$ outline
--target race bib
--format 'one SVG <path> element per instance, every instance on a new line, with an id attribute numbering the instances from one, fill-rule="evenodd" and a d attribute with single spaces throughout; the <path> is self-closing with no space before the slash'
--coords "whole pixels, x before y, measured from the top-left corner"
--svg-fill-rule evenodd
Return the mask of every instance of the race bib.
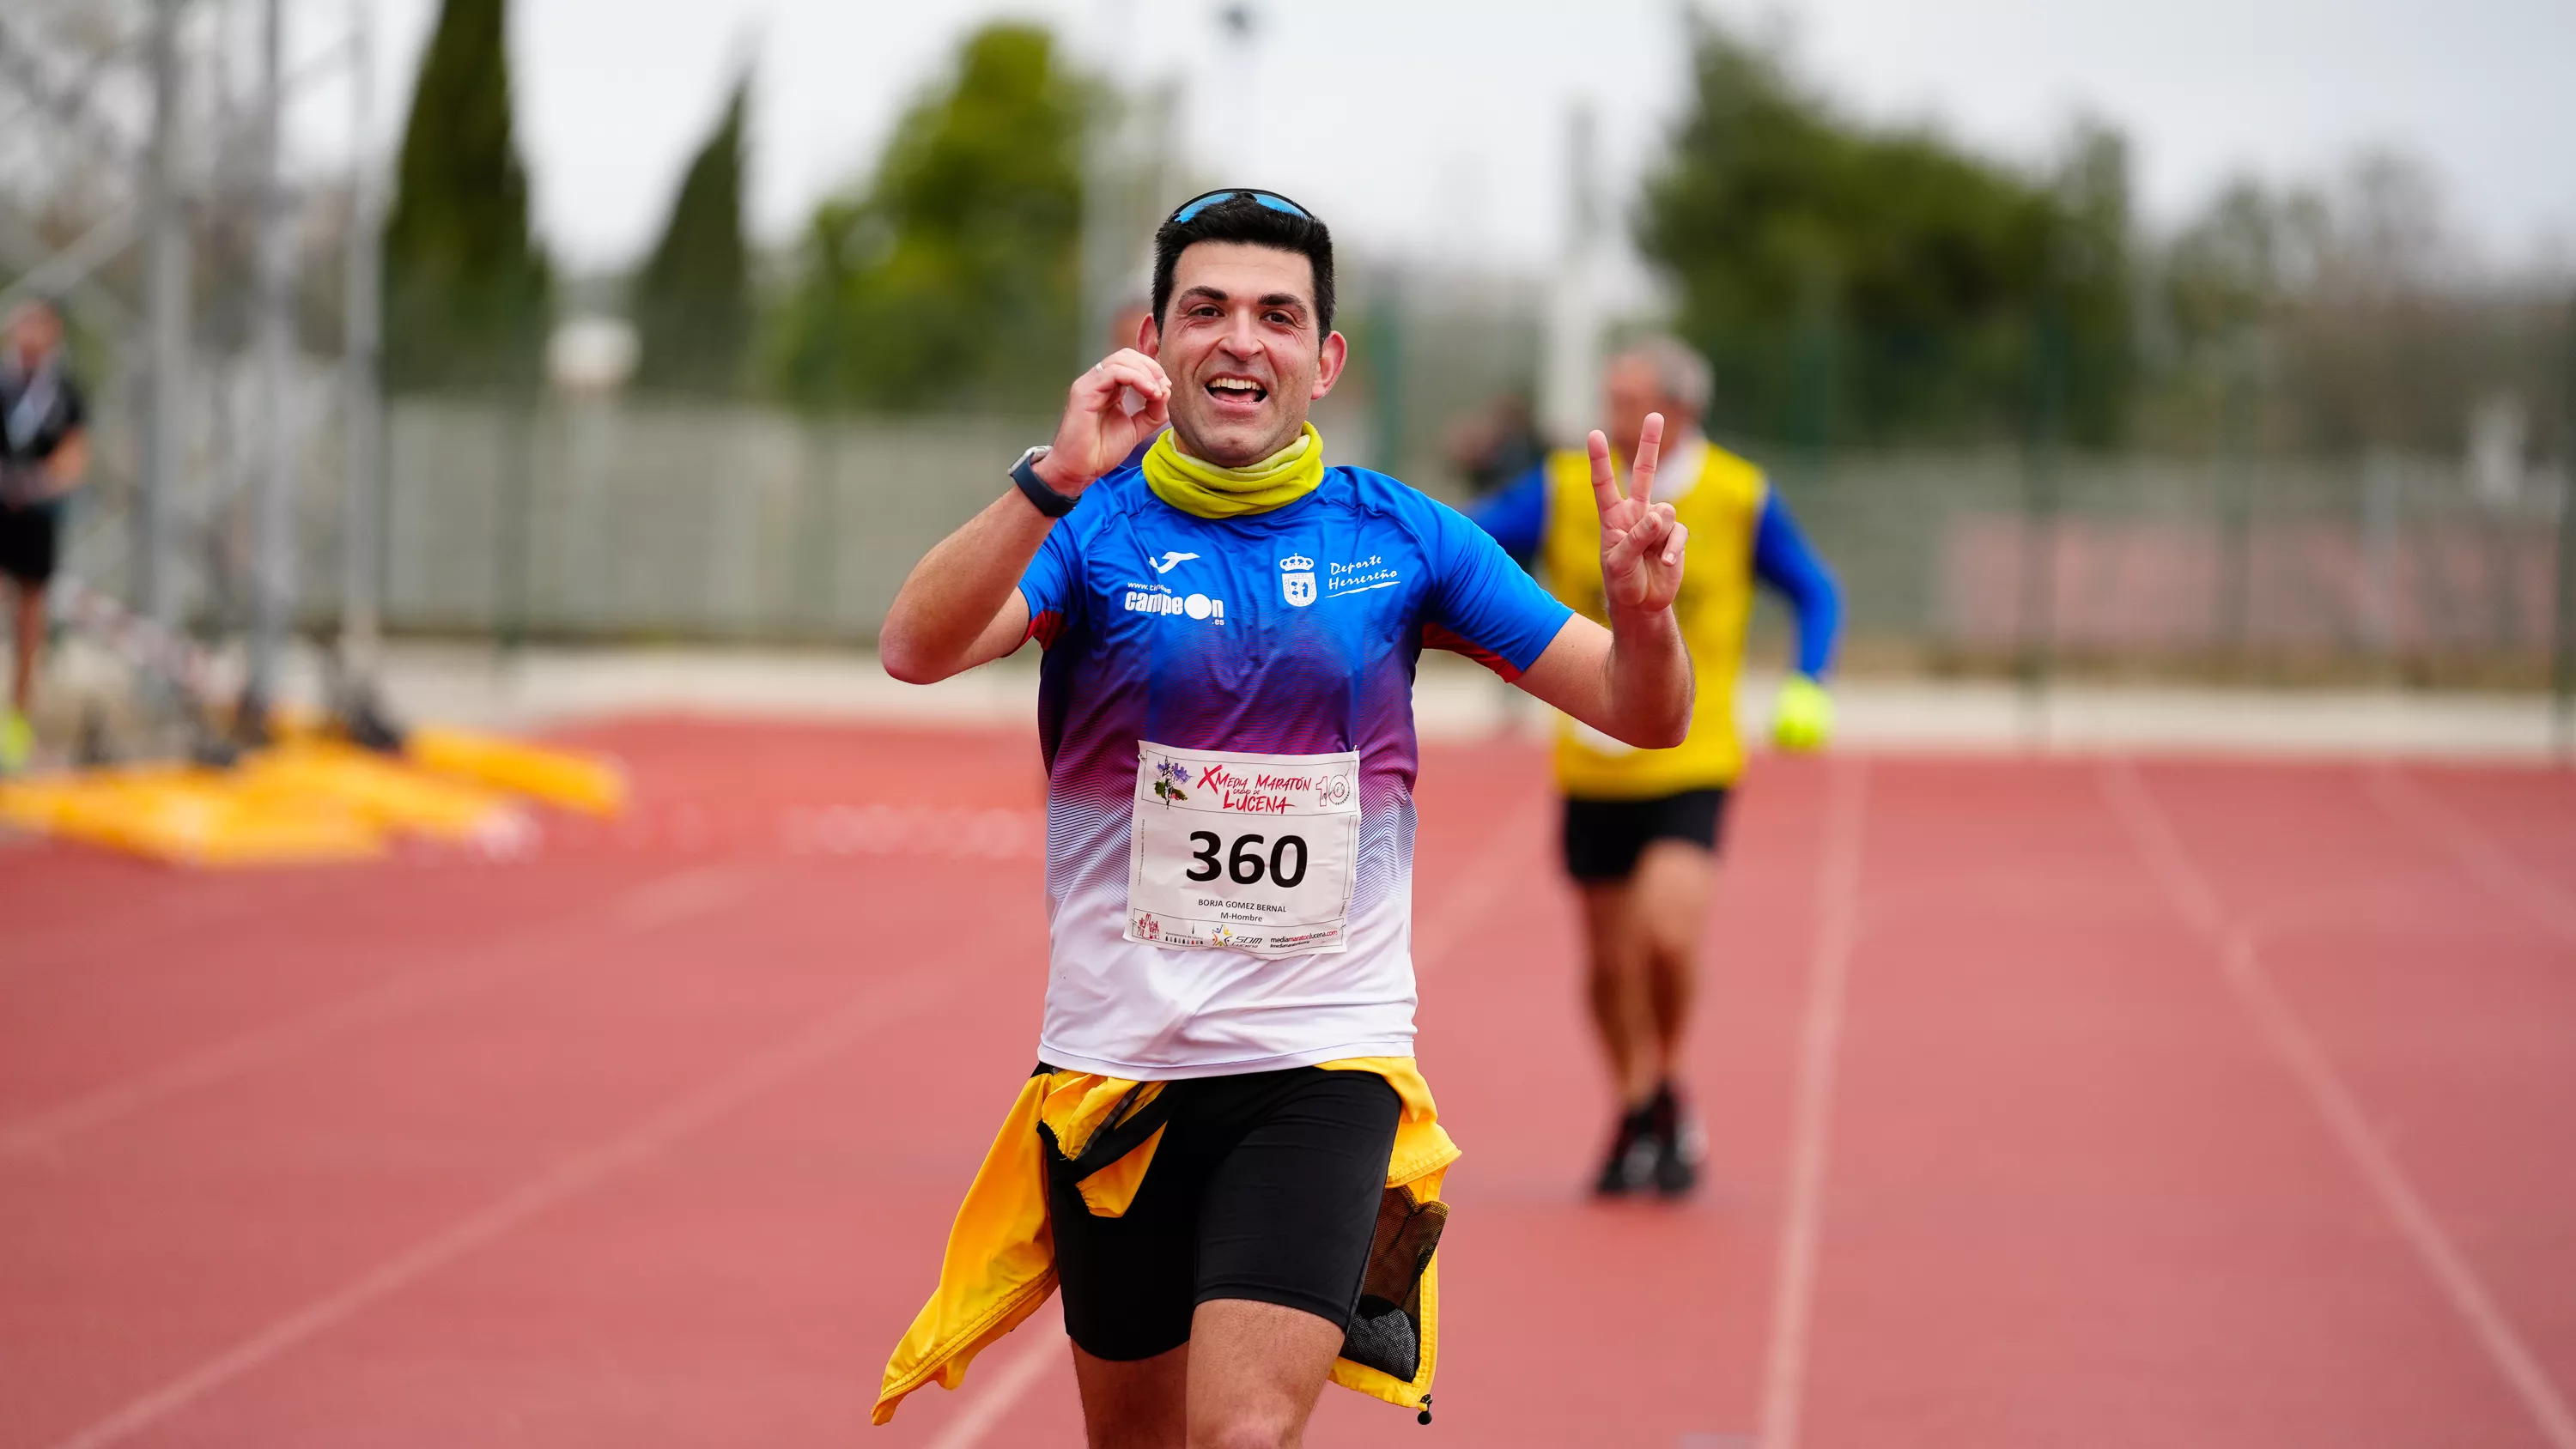
<path id="1" fill-rule="evenodd" d="M 1126 939 L 1182 949 L 1220 947 L 1270 957 L 1345 951 L 1361 819 L 1357 752 L 1311 755 L 1256 754 L 1187 750 L 1141 741 L 1131 846 L 1131 872 Z"/>

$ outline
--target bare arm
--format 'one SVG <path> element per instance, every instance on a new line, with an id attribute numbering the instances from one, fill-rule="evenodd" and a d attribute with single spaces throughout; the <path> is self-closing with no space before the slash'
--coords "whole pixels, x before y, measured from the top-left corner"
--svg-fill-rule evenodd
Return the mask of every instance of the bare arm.
<path id="1" fill-rule="evenodd" d="M 1596 430 L 1589 439 L 1596 501 L 1602 521 L 1602 566 L 1610 624 L 1608 629 L 1579 615 L 1570 619 L 1517 683 L 1527 692 L 1596 729 L 1641 749 L 1678 746 L 1688 733 L 1695 681 L 1672 605 L 1682 577 L 1687 530 L 1674 519 L 1671 505 L 1650 503 L 1664 420 L 1650 414 L 1637 447 L 1632 498 L 1620 496 L 1605 437 Z"/>
<path id="2" fill-rule="evenodd" d="M 1016 584 L 1055 521 L 1044 516 L 1015 490 L 993 502 L 926 554 L 905 581 L 881 631 L 880 652 L 885 670 L 899 681 L 930 684 L 1014 652 L 1026 637 L 1030 614 Z"/>
<path id="3" fill-rule="evenodd" d="M 1013 652 L 1027 636 L 1030 614 L 1016 586 L 1056 520 L 1044 516 L 1015 487 L 933 548 L 908 575 L 880 632 L 880 655 L 887 673 L 908 683 L 931 684 Z M 1052 450 L 1033 466 L 1044 483 L 1069 497 L 1077 495 L 1167 421 L 1169 383 L 1154 359 L 1123 349 L 1089 370 L 1073 384 Z M 1122 392 L 1132 387 L 1146 402 L 1132 415 L 1119 406 Z"/>
<path id="4" fill-rule="evenodd" d="M 46 497 L 51 498 L 64 497 L 77 489 L 84 481 L 89 459 L 88 441 L 85 427 L 75 427 L 64 433 L 46 462 L 45 473 Z"/>

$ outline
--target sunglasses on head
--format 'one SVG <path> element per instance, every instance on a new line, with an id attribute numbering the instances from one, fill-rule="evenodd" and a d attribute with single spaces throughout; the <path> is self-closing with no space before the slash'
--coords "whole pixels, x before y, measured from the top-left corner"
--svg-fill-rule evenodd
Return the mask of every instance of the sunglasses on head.
<path id="1" fill-rule="evenodd" d="M 1247 198 L 1266 208 L 1320 224 L 1320 220 L 1301 205 L 1275 192 L 1245 188 L 1225 188 L 1204 193 L 1181 204 L 1169 217 L 1166 224 L 1185 224 L 1209 208 L 1236 198 Z"/>

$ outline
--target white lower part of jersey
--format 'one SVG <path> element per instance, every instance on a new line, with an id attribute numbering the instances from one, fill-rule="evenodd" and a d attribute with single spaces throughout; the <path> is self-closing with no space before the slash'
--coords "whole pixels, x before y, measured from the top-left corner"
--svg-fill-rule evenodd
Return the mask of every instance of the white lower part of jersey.
<path id="1" fill-rule="evenodd" d="M 1125 872 L 1069 890 L 1051 920 L 1050 970 L 1040 1045 L 1041 1058 L 1052 1066 L 1138 1080 L 1173 1080 L 1288 1068 L 1353 1057 L 1412 1055 L 1417 997 L 1410 951 L 1410 870 L 1350 917 L 1346 948 L 1339 952 L 1267 957 L 1221 948 L 1173 949 L 1129 940 Z"/>

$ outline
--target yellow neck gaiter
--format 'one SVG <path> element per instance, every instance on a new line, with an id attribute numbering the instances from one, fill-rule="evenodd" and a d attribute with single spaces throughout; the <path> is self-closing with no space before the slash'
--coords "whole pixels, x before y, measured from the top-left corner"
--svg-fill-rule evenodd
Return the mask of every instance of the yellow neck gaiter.
<path id="1" fill-rule="evenodd" d="M 1156 495 L 1175 508 L 1202 518 L 1219 519 L 1276 509 L 1305 496 L 1320 484 L 1323 468 L 1320 434 L 1310 421 L 1295 443 L 1246 468 L 1224 468 L 1179 452 L 1173 431 L 1167 429 L 1152 444 L 1141 464 L 1146 482 Z"/>

